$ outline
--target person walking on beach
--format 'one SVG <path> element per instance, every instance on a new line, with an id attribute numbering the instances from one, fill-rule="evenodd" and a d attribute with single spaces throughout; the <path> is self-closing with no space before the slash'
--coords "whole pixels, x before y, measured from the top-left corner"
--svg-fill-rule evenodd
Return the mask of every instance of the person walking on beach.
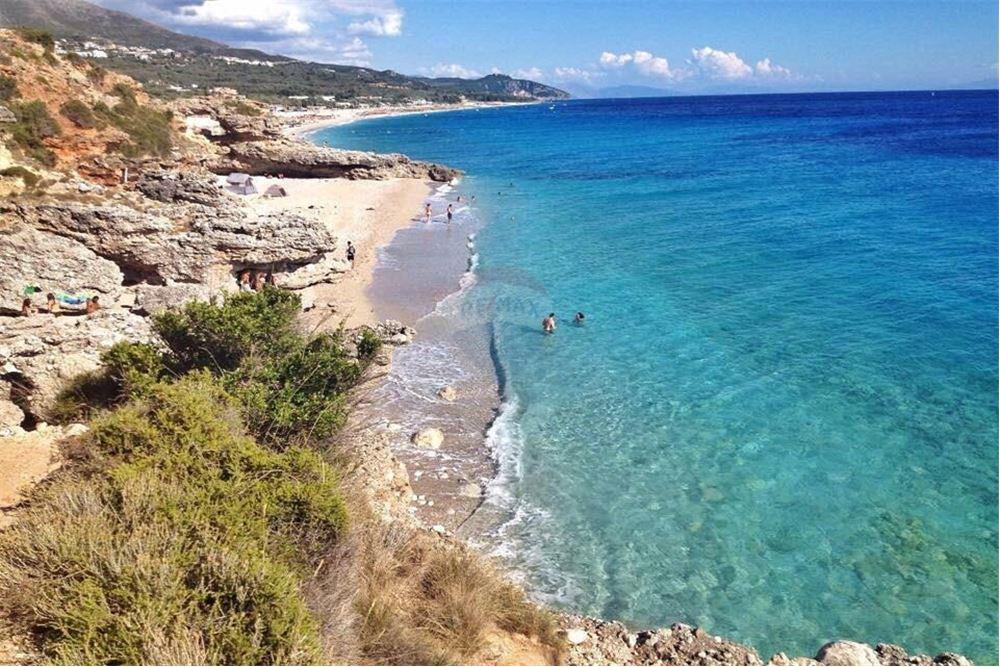
<path id="1" fill-rule="evenodd" d="M 447 207 L 447 222 L 450 223 L 452 222 L 453 214 L 453 207 L 450 203 Z"/>
<path id="2" fill-rule="evenodd" d="M 346 256 L 347 260 L 350 264 L 352 270 L 354 269 L 355 261 L 356 250 L 351 241 L 348 241 L 346 251 Z"/>
<path id="3" fill-rule="evenodd" d="M 542 324 L 543 332 L 547 334 L 551 334 L 555 332 L 556 326 L 555 313 L 550 313 L 547 317 L 543 319 Z"/>
<path id="4" fill-rule="evenodd" d="M 424 217 L 426 224 L 430 222 L 432 211 L 430 202 L 425 203 Z"/>

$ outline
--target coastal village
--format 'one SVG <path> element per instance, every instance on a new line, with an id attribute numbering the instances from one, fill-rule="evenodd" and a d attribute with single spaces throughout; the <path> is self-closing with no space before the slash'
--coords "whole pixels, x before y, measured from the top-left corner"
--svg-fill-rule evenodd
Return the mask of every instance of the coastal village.
<path id="1" fill-rule="evenodd" d="M 967 665 L 958 654 L 914 655 L 889 642 L 873 646 L 844 639 L 823 644 L 814 656 L 759 655 L 755 649 L 680 622 L 657 630 L 540 608 L 482 557 L 451 535 L 452 526 L 422 522 L 409 472 L 390 446 L 386 424 L 357 424 L 347 409 L 387 372 L 394 349 L 420 337 L 410 323 L 380 320 L 367 295 L 380 248 L 419 217 L 433 189 L 462 175 L 450 166 L 312 144 L 302 130 L 379 113 L 464 107 L 477 102 L 463 97 L 448 103 L 417 97 L 402 105 L 386 99 L 290 94 L 283 103 L 255 99 L 232 87 L 161 81 L 173 95 L 165 99 L 103 64 L 120 57 L 142 62 L 192 57 L 170 49 L 50 40 L 37 31 L 0 33 L 0 407 L 0 662 L 149 662 L 437 664 Z M 64 549 L 55 533 L 39 537 L 54 508 L 76 507 L 86 526 L 110 526 L 109 510 L 87 514 L 98 495 L 124 514 L 149 501 L 145 512 L 167 511 L 121 481 L 133 473 L 168 492 L 166 478 L 224 451 L 252 467 L 260 459 L 307 485 L 265 489 L 290 516 L 316 511 L 298 523 L 276 514 L 260 525 L 226 504 L 227 516 L 265 537 L 250 546 L 230 535 L 220 542 L 217 570 L 184 561 L 176 576 L 245 587 L 246 607 L 233 611 L 223 599 L 192 612 L 209 593 L 170 588 L 172 621 L 139 641 L 101 642 L 122 631 L 130 601 L 150 615 L 157 607 L 106 573 L 116 561 L 135 578 L 148 574 L 135 560 L 169 558 L 166 545 L 144 553 L 116 523 L 108 541 L 128 545 L 119 552 L 83 539 Z M 236 396 L 256 371 L 248 365 L 256 347 L 237 363 L 185 361 L 180 339 L 217 350 L 245 349 L 246 340 L 226 341 L 218 329 L 243 320 L 254 321 L 254 343 L 266 349 L 270 331 L 286 331 L 293 355 L 329 354 L 315 367 L 350 376 L 350 383 L 324 385 L 322 401 L 336 395 L 337 424 L 319 442 L 307 428 L 278 443 L 232 416 L 267 413 L 258 396 L 218 397 L 217 380 Z M 113 399 L 94 408 L 68 404 L 67 389 L 99 378 L 128 356 Z M 193 429 L 191 439 L 228 442 L 184 451 L 193 460 L 178 464 L 165 449 L 138 454 L 128 448 L 181 427 Z M 202 508 L 179 498 L 170 519 L 197 536 L 215 525 Z M 257 600 L 256 583 L 237 574 L 249 562 L 288 616 Z M 229 65 L 280 71 L 286 61 L 207 55 Z M 58 559 L 72 548 L 110 564 L 101 573 Z M 148 397 L 202 411 L 169 423 Z M 448 433 L 411 433 L 415 446 L 448 449 Z M 13 593 L 21 588 L 77 607 L 64 613 Z M 230 498 L 227 472 L 192 478 Z M 316 498 L 329 490 L 328 470 L 344 506 L 331 509 Z M 469 494 L 469 480 L 454 479 L 438 500 Z M 300 523 L 335 541 L 318 544 L 295 533 Z M 350 527 L 316 528 L 339 511 L 350 516 Z M 215 408 L 185 402 L 185 392 L 214 396 Z M 213 618 L 225 631 L 186 624 L 185 613 L 198 620 Z M 440 401 L 462 401 L 452 388 L 440 387 Z M 185 370 L 186 376 L 147 372 L 151 366 Z M 308 401 L 288 401 L 288 411 L 309 409 Z M 294 555 L 276 544 L 286 540 L 300 546 Z M 276 317 L 291 304 L 292 322 Z M 188 423 L 218 418 L 219 426 Z M 45 588 L 47 580 L 77 580 Z M 72 520 L 56 524 L 72 534 Z M 288 565 L 277 574 L 270 561 Z"/>

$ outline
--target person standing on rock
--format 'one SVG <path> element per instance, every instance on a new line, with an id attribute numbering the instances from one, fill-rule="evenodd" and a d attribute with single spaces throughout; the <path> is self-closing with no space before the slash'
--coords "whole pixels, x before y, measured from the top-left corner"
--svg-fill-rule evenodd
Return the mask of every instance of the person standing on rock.
<path id="1" fill-rule="evenodd" d="M 556 326 L 555 313 L 550 313 L 547 317 L 543 319 L 542 324 L 543 332 L 547 334 L 551 334 L 555 332 Z"/>
<path id="2" fill-rule="evenodd" d="M 352 271 L 355 265 L 355 260 L 356 250 L 351 241 L 348 241 L 346 251 L 346 256 L 347 260 L 350 264 Z"/>

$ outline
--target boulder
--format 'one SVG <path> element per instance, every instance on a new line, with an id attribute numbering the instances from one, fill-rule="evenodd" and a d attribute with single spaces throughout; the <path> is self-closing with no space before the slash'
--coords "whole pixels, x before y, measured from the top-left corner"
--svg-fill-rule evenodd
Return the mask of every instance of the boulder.
<path id="1" fill-rule="evenodd" d="M 589 636 L 586 630 L 579 628 L 571 628 L 566 631 L 566 639 L 569 644 L 574 645 L 580 644 L 588 640 Z"/>
<path id="2" fill-rule="evenodd" d="M 411 442 L 416 446 L 428 449 L 439 449 L 444 441 L 444 435 L 440 429 L 434 428 L 426 428 L 414 433 L 411 437 Z"/>
<path id="3" fill-rule="evenodd" d="M 967 666 L 972 664 L 968 659 L 961 655 L 950 652 L 939 653 L 934 659 L 932 664 L 937 665 L 954 665 Z"/>
<path id="4" fill-rule="evenodd" d="M 838 640 L 826 644 L 820 648 L 815 657 L 817 661 L 824 665 L 839 665 L 868 666 L 881 664 L 875 650 L 869 645 L 857 642 L 842 640 Z"/>

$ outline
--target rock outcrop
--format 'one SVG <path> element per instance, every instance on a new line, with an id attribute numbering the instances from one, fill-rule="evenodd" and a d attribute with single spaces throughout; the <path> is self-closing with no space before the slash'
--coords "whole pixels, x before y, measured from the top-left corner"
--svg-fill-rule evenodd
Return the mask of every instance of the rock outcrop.
<path id="1" fill-rule="evenodd" d="M 234 171 L 252 174 L 281 174 L 287 177 L 319 177 L 361 179 L 415 178 L 446 182 L 460 175 L 458 170 L 431 163 L 410 160 L 407 156 L 399 154 L 381 154 L 343 150 L 318 146 L 305 142 L 285 138 L 265 141 L 242 142 L 230 145 L 228 154 L 219 159 L 216 169 L 220 173 Z"/>
<path id="2" fill-rule="evenodd" d="M 566 642 L 566 664 L 577 665 L 764 665 L 755 649 L 711 634 L 703 629 L 677 623 L 668 628 L 633 632 L 620 622 L 566 614 L 559 618 Z M 970 665 L 968 659 L 953 653 L 942 653 L 933 658 L 926 655 L 910 655 L 900 646 L 879 643 L 876 648 L 858 642 L 839 640 L 822 646 L 815 657 L 789 657 L 782 653 L 771 656 L 768 665 Z"/>

